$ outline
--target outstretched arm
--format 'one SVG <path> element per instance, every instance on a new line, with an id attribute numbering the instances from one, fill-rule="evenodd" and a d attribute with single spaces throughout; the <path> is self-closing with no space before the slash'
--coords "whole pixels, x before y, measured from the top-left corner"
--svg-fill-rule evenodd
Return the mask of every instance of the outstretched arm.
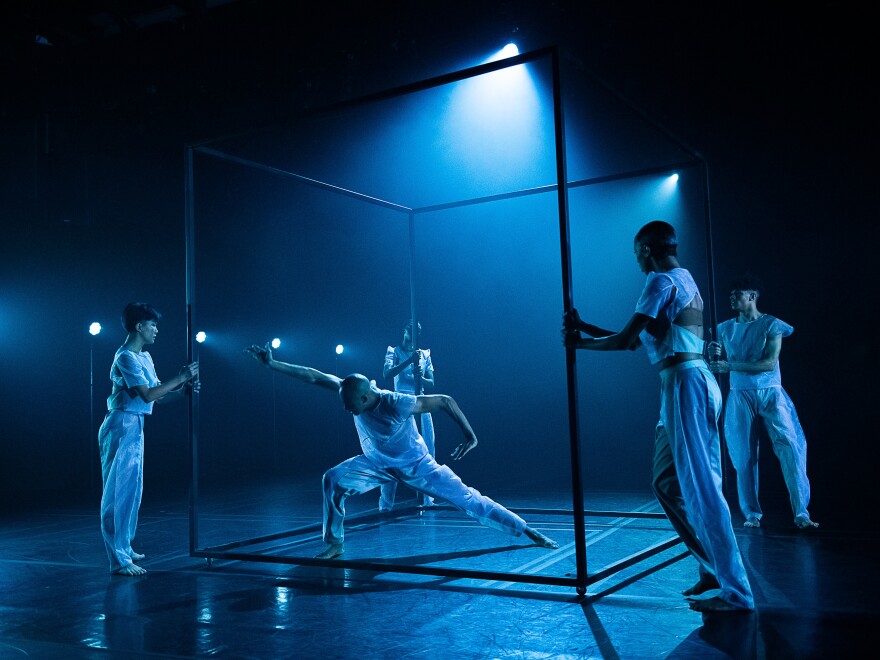
<path id="1" fill-rule="evenodd" d="M 458 424 L 466 438 L 465 442 L 458 445 L 452 452 L 453 460 L 459 460 L 471 450 L 477 446 L 478 442 L 475 434 L 469 422 L 453 398 L 447 395 L 421 395 L 416 398 L 416 404 L 413 410 L 413 414 L 430 413 L 441 410 L 447 414 Z"/>
<path id="2" fill-rule="evenodd" d="M 308 383 L 315 384 L 338 392 L 342 380 L 336 376 L 328 374 L 312 368 L 278 361 L 273 358 L 272 351 L 268 343 L 263 347 L 252 345 L 244 350 L 253 356 L 255 360 L 272 370 L 288 375 Z"/>
<path id="3" fill-rule="evenodd" d="M 640 346 L 639 334 L 644 330 L 653 319 L 645 314 L 635 313 L 621 332 L 612 333 L 582 322 L 577 315 L 575 308 L 567 314 L 563 324 L 563 340 L 566 346 L 579 349 L 608 351 L 619 350 L 634 350 Z M 592 329 L 589 334 L 593 331 L 602 336 L 596 337 L 580 337 L 578 333 L 574 331 L 576 323 L 571 319 L 572 315 L 576 320 L 578 329 L 585 327 Z"/>
<path id="4" fill-rule="evenodd" d="M 720 360 L 710 363 L 709 367 L 712 372 L 717 373 L 727 373 L 734 371 L 748 373 L 760 373 L 772 371 L 776 368 L 781 350 L 782 339 L 782 335 L 775 335 L 767 338 L 765 346 L 760 359 L 752 362 L 731 362 Z"/>
<path id="5" fill-rule="evenodd" d="M 174 392 L 182 387 L 188 382 L 197 377 L 199 372 L 199 367 L 198 362 L 194 362 L 181 368 L 180 372 L 173 378 L 154 387 L 149 387 L 146 385 L 138 385 L 133 388 L 141 398 L 147 403 L 154 402 L 166 402 L 178 398 Z"/>

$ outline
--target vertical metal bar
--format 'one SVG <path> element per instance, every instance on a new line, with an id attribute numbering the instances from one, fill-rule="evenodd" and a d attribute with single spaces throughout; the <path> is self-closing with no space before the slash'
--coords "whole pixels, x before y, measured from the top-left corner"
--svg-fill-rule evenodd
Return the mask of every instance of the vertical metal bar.
<path id="1" fill-rule="evenodd" d="M 717 338 L 716 327 L 717 329 L 717 313 L 715 283 L 714 262 L 714 256 L 711 213 L 710 210 L 710 187 L 708 165 L 706 161 L 703 161 L 703 167 L 705 183 L 704 202 L 704 214 L 706 242 L 708 281 L 709 318 L 710 338 L 714 340 Z"/>
<path id="2" fill-rule="evenodd" d="M 410 308 L 412 328 L 411 333 L 414 351 L 418 349 L 420 337 L 418 330 L 418 324 L 416 316 L 416 298 L 415 275 L 416 250 L 415 227 L 415 215 L 411 210 L 408 214 L 409 224 L 409 245 L 410 267 L 410 291 L 411 297 Z M 416 395 L 421 394 L 421 378 L 416 372 L 414 375 L 414 391 Z M 419 415 L 416 420 L 417 426 L 421 433 L 421 416 Z"/>
<path id="3" fill-rule="evenodd" d="M 714 257 L 714 241 L 712 231 L 709 170 L 707 161 L 703 160 L 704 184 L 704 216 L 706 245 L 708 286 L 707 290 L 709 321 L 709 340 L 717 340 L 717 300 L 715 282 Z M 722 491 L 729 482 L 728 471 L 726 441 L 722 432 L 719 432 L 722 478 Z"/>
<path id="4" fill-rule="evenodd" d="M 574 348 L 566 348 L 566 364 L 570 450 L 571 456 L 573 511 L 577 593 L 586 594 L 587 574 L 587 564 L 579 433 L 576 352 Z M 552 67 L 557 188 L 564 311 L 568 313 L 573 307 L 570 235 L 563 107 L 561 89 L 560 55 L 555 47 L 552 54 Z"/>
<path id="5" fill-rule="evenodd" d="M 93 492 L 95 481 L 95 449 L 97 441 L 94 432 L 94 382 L 93 375 L 94 369 L 93 365 L 94 341 L 94 336 L 90 336 L 90 374 L 89 378 L 90 384 L 89 437 L 90 448 L 89 453 L 89 485 L 88 492 Z"/>
<path id="6" fill-rule="evenodd" d="M 193 338 L 192 329 L 193 325 L 194 279 L 194 177 L 193 149 L 189 147 L 185 149 L 185 224 L 186 268 L 186 328 L 187 362 L 193 362 Z M 196 394 L 191 393 L 188 399 L 188 433 L 190 448 L 192 477 L 189 501 L 189 542 L 191 555 L 198 547 L 198 489 L 199 483 L 197 427 L 195 423 L 196 407 Z"/>

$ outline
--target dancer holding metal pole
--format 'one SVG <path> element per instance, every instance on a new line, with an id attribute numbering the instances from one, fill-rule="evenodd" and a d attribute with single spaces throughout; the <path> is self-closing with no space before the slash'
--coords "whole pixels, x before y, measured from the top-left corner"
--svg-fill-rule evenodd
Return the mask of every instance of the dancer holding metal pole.
<path id="1" fill-rule="evenodd" d="M 678 533 L 700 565 L 700 581 L 684 592 L 692 609 L 703 612 L 754 609 L 754 600 L 733 531 L 729 508 L 722 492 L 720 441 L 718 422 L 721 410 L 721 392 L 704 359 L 703 322 L 703 301 L 691 275 L 677 260 L 677 238 L 673 227 L 661 220 L 644 225 L 634 237 L 634 250 L 639 267 L 647 276 L 646 284 L 632 317 L 621 332 L 610 333 L 582 322 L 575 308 L 563 318 L 563 336 L 566 346 L 589 350 L 633 350 L 641 341 L 661 376 L 661 400 L 660 420 L 656 428 L 652 486 L 661 505 Z M 581 338 L 580 331 L 600 336 Z"/>

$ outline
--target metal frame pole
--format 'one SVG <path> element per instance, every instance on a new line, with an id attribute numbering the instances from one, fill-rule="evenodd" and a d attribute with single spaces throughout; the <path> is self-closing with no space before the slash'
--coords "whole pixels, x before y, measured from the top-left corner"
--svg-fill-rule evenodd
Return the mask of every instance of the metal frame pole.
<path id="1" fill-rule="evenodd" d="M 586 593 L 587 577 L 586 545 L 578 415 L 578 399 L 576 361 L 576 350 L 568 346 L 565 351 L 566 366 L 569 431 L 571 461 L 574 534 L 576 566 L 576 590 L 581 597 Z M 564 311 L 568 312 L 573 306 L 570 235 L 564 125 L 559 54 L 555 48 L 552 53 L 552 69 L 558 211 Z"/>

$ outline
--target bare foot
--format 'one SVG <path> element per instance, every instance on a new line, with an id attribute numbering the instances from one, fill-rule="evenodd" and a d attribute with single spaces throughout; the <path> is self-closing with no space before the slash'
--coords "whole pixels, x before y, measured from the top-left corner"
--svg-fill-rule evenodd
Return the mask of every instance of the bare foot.
<path id="1" fill-rule="evenodd" d="M 127 576 L 138 576 L 146 574 L 148 572 L 146 570 L 134 564 L 129 564 L 115 571 L 115 574 Z"/>
<path id="2" fill-rule="evenodd" d="M 523 533 L 538 546 L 551 549 L 558 549 L 559 545 L 557 542 L 537 531 L 527 526 Z"/>
<path id="3" fill-rule="evenodd" d="M 689 603 L 690 609 L 699 612 L 746 612 L 750 611 L 749 609 L 731 604 L 718 597 L 714 597 L 704 600 L 694 600 Z"/>
<path id="4" fill-rule="evenodd" d="M 130 554 L 130 558 L 131 557 L 133 561 L 141 561 L 146 558 L 144 554 L 142 554 L 138 553 L 132 550 Z"/>
<path id="5" fill-rule="evenodd" d="M 315 558 L 322 559 L 331 559 L 343 554 L 344 552 L 344 544 L 340 543 L 338 544 L 330 544 L 321 552 L 316 555 L 315 554 Z"/>
<path id="6" fill-rule="evenodd" d="M 749 528 L 758 528 L 761 526 L 760 519 L 756 517 L 748 517 L 744 524 L 744 527 Z"/>
<path id="7" fill-rule="evenodd" d="M 794 520 L 796 526 L 800 529 L 807 529 L 818 528 L 819 524 L 811 520 L 808 516 L 804 515 L 798 515 Z"/>
<path id="8" fill-rule="evenodd" d="M 714 576 L 708 575 L 706 576 L 701 576 L 699 580 L 691 587 L 683 591 L 681 595 L 688 596 L 693 596 L 698 595 L 710 590 L 719 588 L 720 586 Z"/>

